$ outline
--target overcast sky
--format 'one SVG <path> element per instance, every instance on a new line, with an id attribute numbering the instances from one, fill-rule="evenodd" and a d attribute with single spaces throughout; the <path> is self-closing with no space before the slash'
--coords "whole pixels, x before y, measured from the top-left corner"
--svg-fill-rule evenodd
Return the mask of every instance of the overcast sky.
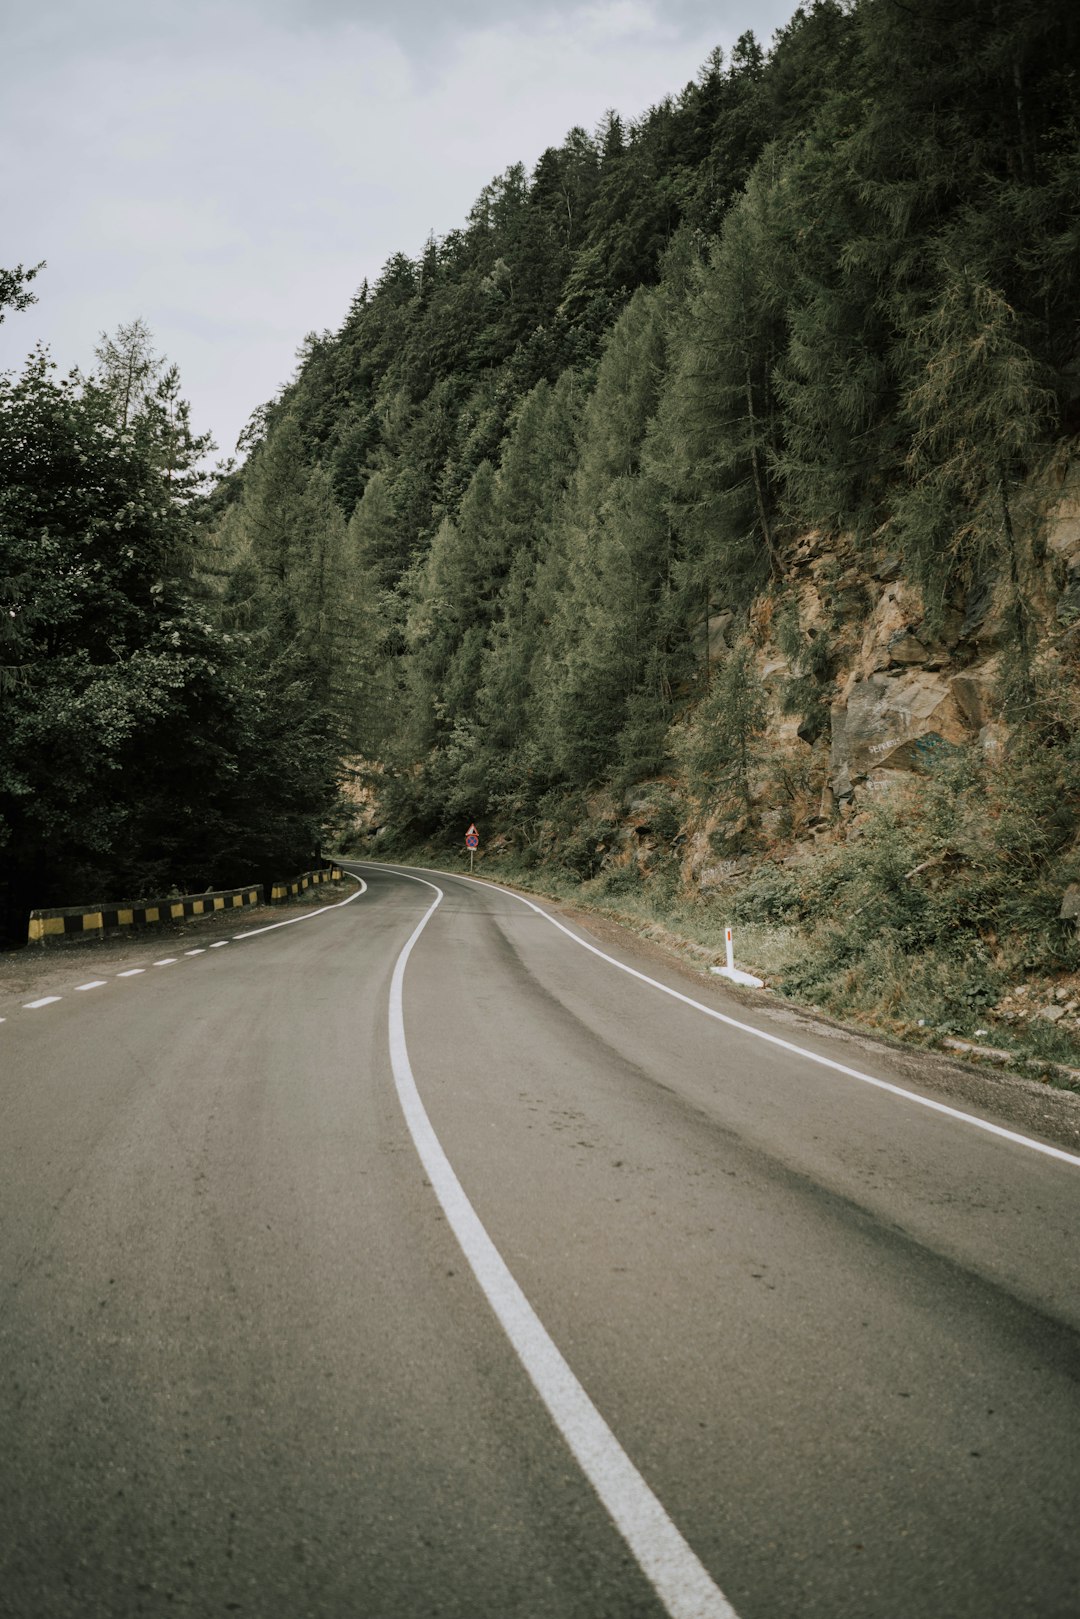
<path id="1" fill-rule="evenodd" d="M 711 49 L 752 28 L 764 45 L 795 8 L 792 0 L 463 0 L 385 0 L 113 0 L 0 0 L 0 264 L 48 262 L 35 284 L 39 304 L 0 325 L 0 368 L 16 367 L 37 340 L 48 343 L 62 368 L 91 365 L 98 334 L 138 315 L 149 323 L 159 350 L 178 363 L 197 429 L 213 431 L 222 454 L 230 454 L 249 413 L 292 375 L 297 347 L 308 330 L 337 329 L 362 278 L 374 278 L 394 250 L 417 256 L 430 230 L 440 237 L 459 225 L 483 184 L 516 160 L 531 166 L 576 123 L 593 130 L 608 107 L 631 119 L 693 78 Z"/>

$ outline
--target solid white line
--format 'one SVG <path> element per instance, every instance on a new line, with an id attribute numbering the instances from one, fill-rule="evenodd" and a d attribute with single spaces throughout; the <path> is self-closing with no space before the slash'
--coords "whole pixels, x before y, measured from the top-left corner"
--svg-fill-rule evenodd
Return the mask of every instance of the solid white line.
<path id="1" fill-rule="evenodd" d="M 37 1009 L 59 1001 L 63 997 L 57 996 L 46 996 L 27 1003 L 23 1003 L 23 1009 Z"/>
<path id="2" fill-rule="evenodd" d="M 998 1137 L 1026 1147 L 1045 1156 L 1080 1167 L 1080 1156 L 1044 1143 L 843 1064 L 717 1011 L 621 962 L 579 936 L 536 904 L 500 885 L 457 874 L 436 872 L 440 875 L 506 894 L 534 911 L 578 945 L 621 971 L 721 1023 L 806 1059 L 811 1062 Z"/>
<path id="3" fill-rule="evenodd" d="M 269 925 L 234 936 L 237 941 L 250 938 L 283 927 L 307 921 L 350 903 L 367 891 L 367 885 L 365 881 L 351 873 L 345 873 L 360 885 L 356 893 L 343 900 L 297 917 Z"/>
<path id="4" fill-rule="evenodd" d="M 489 1237 L 462 1188 L 433 1129 L 418 1092 L 405 1043 L 402 996 L 405 968 L 414 945 L 444 896 L 435 884 L 398 872 L 435 890 L 436 897 L 401 950 L 392 977 L 389 1010 L 390 1056 L 397 1092 L 412 1138 L 436 1196 L 478 1282 L 545 1406 L 671 1619 L 738 1619 L 735 1613 L 617 1441 L 538 1318 Z"/>
<path id="5" fill-rule="evenodd" d="M 141 968 L 134 968 L 119 972 L 116 976 L 119 978 L 125 978 L 142 974 L 146 970 Z"/>
<path id="6" fill-rule="evenodd" d="M 88 991 L 98 987 L 105 987 L 108 981 L 104 980 L 94 980 L 75 986 L 76 992 Z"/>

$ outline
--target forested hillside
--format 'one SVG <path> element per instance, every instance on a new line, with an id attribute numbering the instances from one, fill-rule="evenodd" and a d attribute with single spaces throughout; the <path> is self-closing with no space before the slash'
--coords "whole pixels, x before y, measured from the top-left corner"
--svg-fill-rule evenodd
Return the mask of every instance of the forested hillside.
<path id="1" fill-rule="evenodd" d="M 724 911 L 799 937 L 803 992 L 873 998 L 905 973 L 896 961 L 955 945 L 963 959 L 949 1004 L 984 1006 L 1012 974 L 1080 965 L 1072 924 L 1058 913 L 1078 865 L 1080 512 L 1074 449 L 1080 425 L 1080 16 L 1068 0 L 817 0 L 763 46 L 747 32 L 727 59 L 716 50 L 693 82 L 630 124 L 612 111 L 595 132 L 575 128 L 531 170 L 514 163 L 484 189 L 459 231 L 391 259 L 374 285 L 361 285 L 339 329 L 306 339 L 295 376 L 248 424 L 245 463 L 187 509 L 190 528 L 168 565 L 221 647 L 236 644 L 294 692 L 348 761 L 380 848 L 459 839 L 469 819 L 509 858 L 617 895 L 646 887 L 669 908 L 723 901 Z M 807 949 L 805 931 L 823 911 L 836 913 L 837 933 Z"/>
<path id="2" fill-rule="evenodd" d="M 792 860 L 844 829 L 901 839 L 942 874 L 972 873 L 960 822 L 950 849 L 924 848 L 933 814 L 899 789 L 942 790 L 951 807 L 1002 802 L 987 835 L 999 865 L 944 901 L 917 883 L 920 938 L 958 924 L 985 965 L 1007 933 L 1044 963 L 1072 961 L 1071 932 L 1056 917 L 1077 828 L 1075 706 L 1080 561 L 1060 536 L 1048 551 L 1047 513 L 1068 517 L 1070 439 L 1080 427 L 1080 16 L 1068 0 L 817 1 L 763 47 L 747 32 L 727 61 L 717 50 L 693 82 L 630 125 L 611 112 L 595 134 L 575 128 L 528 173 L 515 164 L 486 187 L 460 230 L 389 262 L 375 285 L 361 287 L 339 331 L 308 337 L 295 378 L 251 420 L 247 464 L 220 488 L 206 573 L 216 578 L 225 624 L 243 626 L 277 616 L 318 667 L 320 686 L 377 792 L 373 819 L 398 846 L 459 835 L 469 819 L 518 857 L 622 888 L 658 874 L 684 898 L 756 857 Z M 753 902 L 744 884 L 727 899 L 786 918 L 805 913 L 806 894 Z M 891 934 L 890 876 L 880 873 L 882 904 L 847 906 Z M 891 713 L 881 742 L 858 734 L 858 712 Z M 958 709 L 963 671 L 979 701 Z"/>

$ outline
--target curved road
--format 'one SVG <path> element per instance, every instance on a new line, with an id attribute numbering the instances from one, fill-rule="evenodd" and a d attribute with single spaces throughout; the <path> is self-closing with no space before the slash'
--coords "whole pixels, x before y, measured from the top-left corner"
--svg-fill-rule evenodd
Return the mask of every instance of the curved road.
<path id="1" fill-rule="evenodd" d="M 869 1068 L 824 1035 L 778 1039 L 776 1022 L 623 946 L 613 950 L 513 895 L 467 879 L 355 865 L 364 886 L 349 903 L 173 960 L 142 940 L 91 989 L 86 954 L 45 1005 L 0 1004 L 0 1611 L 4 1619 L 240 1614 L 277 1619 L 965 1619 L 1074 1618 L 1079 1611 L 1080 1159 L 921 1092 L 881 1055 Z"/>

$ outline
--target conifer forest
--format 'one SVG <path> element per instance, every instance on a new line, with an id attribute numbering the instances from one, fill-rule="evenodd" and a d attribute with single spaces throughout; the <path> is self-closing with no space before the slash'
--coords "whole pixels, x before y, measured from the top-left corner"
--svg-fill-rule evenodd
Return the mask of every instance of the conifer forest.
<path id="1" fill-rule="evenodd" d="M 59 378 L 42 352 L 0 384 L 1 822 L 8 940 L 24 937 L 27 906 L 241 882 L 306 865 L 332 849 L 461 859 L 464 828 L 476 821 L 492 873 L 587 898 L 704 941 L 733 919 L 775 983 L 805 1000 L 965 1032 L 1023 979 L 1080 969 L 1080 202 L 1080 13 L 1070 0 L 813 0 L 765 45 L 750 32 L 633 123 L 612 110 L 596 130 L 573 128 L 529 170 L 514 161 L 485 187 L 459 229 L 391 258 L 374 284 L 360 285 L 337 330 L 310 333 L 291 379 L 251 416 L 235 463 L 208 479 L 175 375 L 136 322 L 102 343 L 93 375 Z M 0 286 L 10 320 L 36 288 L 20 266 Z"/>

